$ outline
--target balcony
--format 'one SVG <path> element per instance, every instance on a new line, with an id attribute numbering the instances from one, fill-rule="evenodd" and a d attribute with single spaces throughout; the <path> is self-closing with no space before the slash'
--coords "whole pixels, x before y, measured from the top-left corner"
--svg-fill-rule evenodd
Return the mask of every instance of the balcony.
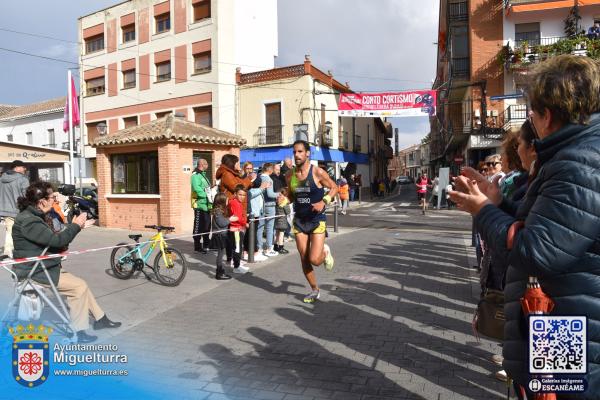
<path id="1" fill-rule="evenodd" d="M 448 18 L 450 22 L 468 21 L 468 10 L 467 1 L 462 1 L 464 2 L 453 3 L 449 3 Z"/>
<path id="2" fill-rule="evenodd" d="M 517 104 L 515 105 L 509 105 L 504 111 L 500 119 L 504 130 L 507 131 L 513 128 L 519 128 L 525 121 L 527 117 L 528 112 L 526 104 Z"/>
<path id="3" fill-rule="evenodd" d="M 361 140 L 361 136 L 357 135 L 355 135 L 354 138 L 353 148 L 353 152 L 360 152 L 362 151 Z"/>
<path id="4" fill-rule="evenodd" d="M 451 65 L 451 69 L 452 77 L 456 79 L 469 79 L 470 75 L 470 61 L 469 57 L 464 57 L 460 58 L 452 58 Z"/>
<path id="5" fill-rule="evenodd" d="M 267 126 L 259 127 L 258 132 L 254 136 L 254 146 L 277 145 L 281 145 L 285 144 L 283 139 L 283 130 L 284 126 L 280 125 L 274 126 Z"/>
<path id="6" fill-rule="evenodd" d="M 565 54 L 571 54 L 581 56 L 587 56 L 596 59 L 600 58 L 600 40 L 596 39 L 590 39 L 585 36 L 577 36 L 572 38 L 564 37 L 555 37 L 539 38 L 539 44 L 531 43 L 526 40 L 519 41 L 517 45 L 511 47 L 510 43 L 504 46 L 497 55 L 497 62 L 508 70 L 526 70 L 531 66 L 554 56 Z"/>

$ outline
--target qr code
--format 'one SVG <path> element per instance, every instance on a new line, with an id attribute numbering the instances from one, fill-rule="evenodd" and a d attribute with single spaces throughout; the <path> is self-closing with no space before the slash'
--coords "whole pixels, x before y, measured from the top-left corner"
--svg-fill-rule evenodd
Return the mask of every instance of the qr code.
<path id="1" fill-rule="evenodd" d="M 529 321 L 529 372 L 533 374 L 545 373 L 560 374 L 583 374 L 587 372 L 587 348 L 586 344 L 587 320 L 586 316 L 530 316 Z"/>

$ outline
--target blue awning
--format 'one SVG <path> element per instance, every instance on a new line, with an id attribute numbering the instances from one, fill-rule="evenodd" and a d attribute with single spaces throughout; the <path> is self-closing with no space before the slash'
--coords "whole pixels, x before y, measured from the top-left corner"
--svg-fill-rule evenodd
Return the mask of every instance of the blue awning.
<path id="1" fill-rule="evenodd" d="M 292 147 L 276 146 L 278 147 L 269 147 L 246 149 L 240 151 L 240 158 L 242 163 L 248 161 L 252 162 L 256 164 L 261 164 L 267 162 L 281 162 L 287 157 L 293 158 Z M 331 162 L 346 162 L 358 164 L 368 164 L 369 161 L 368 154 L 345 151 L 323 147 L 310 146 L 312 160 Z"/>

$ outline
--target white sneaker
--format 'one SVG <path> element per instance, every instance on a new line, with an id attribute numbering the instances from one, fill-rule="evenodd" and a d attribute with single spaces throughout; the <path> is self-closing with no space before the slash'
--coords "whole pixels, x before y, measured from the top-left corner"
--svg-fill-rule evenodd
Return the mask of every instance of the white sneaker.
<path id="1" fill-rule="evenodd" d="M 256 253 L 254 257 L 254 261 L 257 262 L 259 262 L 264 261 L 268 259 L 268 257 L 260 253 Z"/>
<path id="2" fill-rule="evenodd" d="M 249 268 L 240 264 L 241 265 L 237 268 L 235 268 L 234 267 L 233 272 L 239 274 L 244 274 L 248 272 L 249 270 Z"/>
<path id="3" fill-rule="evenodd" d="M 280 254 L 272 249 L 269 250 L 265 251 L 263 254 L 268 257 L 274 257 L 279 255 Z"/>
<path id="4" fill-rule="evenodd" d="M 497 365 L 502 367 L 503 357 L 502 355 L 494 354 L 491 358 L 492 362 Z"/>

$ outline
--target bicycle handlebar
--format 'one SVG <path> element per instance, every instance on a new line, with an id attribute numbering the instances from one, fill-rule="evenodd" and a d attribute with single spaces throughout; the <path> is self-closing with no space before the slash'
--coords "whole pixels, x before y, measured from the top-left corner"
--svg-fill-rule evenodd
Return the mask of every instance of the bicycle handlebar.
<path id="1" fill-rule="evenodd" d="M 156 225 L 145 225 L 145 228 L 156 230 L 160 232 L 161 231 L 174 231 L 175 229 L 175 227 L 164 226 Z"/>

